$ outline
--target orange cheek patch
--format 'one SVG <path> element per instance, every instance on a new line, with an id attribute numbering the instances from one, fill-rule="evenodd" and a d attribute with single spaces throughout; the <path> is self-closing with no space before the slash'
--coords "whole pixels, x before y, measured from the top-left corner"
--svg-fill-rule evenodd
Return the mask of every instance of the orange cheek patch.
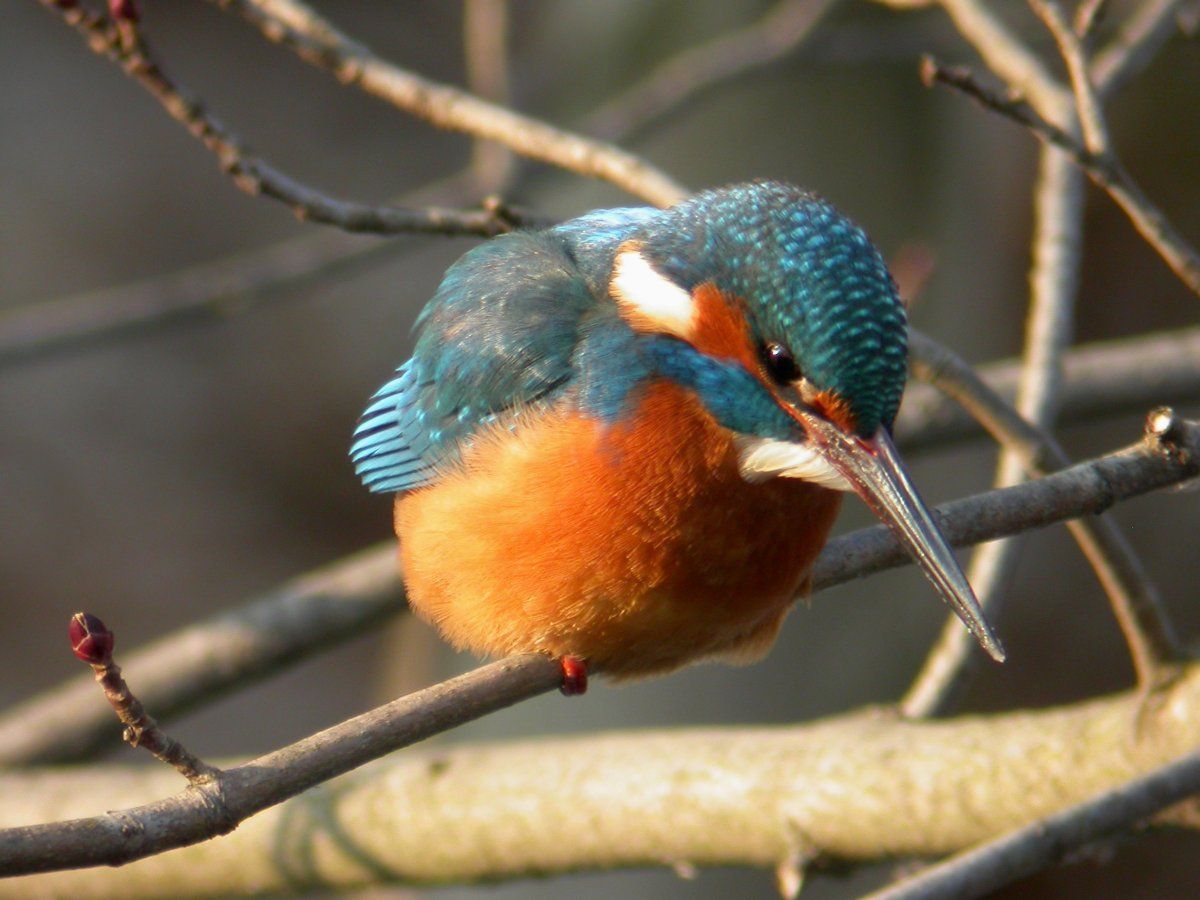
<path id="1" fill-rule="evenodd" d="M 734 297 L 724 293 L 710 283 L 705 283 L 696 288 L 693 294 L 696 312 L 692 343 L 698 350 L 711 356 L 741 361 L 751 372 L 760 373 L 761 364 L 751 339 L 748 325 L 739 303 Z"/>

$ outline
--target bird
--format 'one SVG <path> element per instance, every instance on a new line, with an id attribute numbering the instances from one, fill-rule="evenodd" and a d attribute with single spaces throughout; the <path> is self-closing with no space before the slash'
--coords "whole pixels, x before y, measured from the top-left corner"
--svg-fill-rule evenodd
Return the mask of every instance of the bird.
<path id="1" fill-rule="evenodd" d="M 451 266 L 415 323 L 414 353 L 373 396 L 358 422 L 350 454 L 358 476 L 373 493 L 395 493 L 394 523 L 410 606 L 456 647 L 489 657 L 536 651 L 562 660 L 563 693 L 582 693 L 590 670 L 617 680 L 664 674 L 702 659 L 744 664 L 765 656 L 796 599 L 809 593 L 813 562 L 828 537 L 845 493 L 856 493 L 889 528 L 986 651 L 1000 662 L 1005 656 L 947 542 L 908 476 L 890 435 L 907 379 L 907 313 L 883 258 L 864 231 L 817 194 L 778 181 L 761 180 L 702 191 L 670 208 L 605 208 L 542 230 L 518 230 L 479 244 Z"/>

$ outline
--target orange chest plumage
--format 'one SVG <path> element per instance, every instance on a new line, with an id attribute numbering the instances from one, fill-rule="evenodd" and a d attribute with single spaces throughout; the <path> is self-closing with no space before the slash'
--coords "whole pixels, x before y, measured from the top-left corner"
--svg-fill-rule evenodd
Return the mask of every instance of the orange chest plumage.
<path id="1" fill-rule="evenodd" d="M 750 484 L 739 475 L 733 441 L 685 390 L 666 381 L 646 386 L 628 418 L 608 426 L 576 413 L 550 413 L 474 440 L 458 465 L 432 485 L 397 496 L 395 519 L 410 602 L 416 612 L 436 625 L 456 646 L 491 655 L 530 651 L 582 657 L 607 674 L 625 676 L 662 672 L 707 656 L 748 662 L 766 652 L 825 540 L 840 505 L 840 494 L 789 478 Z"/>

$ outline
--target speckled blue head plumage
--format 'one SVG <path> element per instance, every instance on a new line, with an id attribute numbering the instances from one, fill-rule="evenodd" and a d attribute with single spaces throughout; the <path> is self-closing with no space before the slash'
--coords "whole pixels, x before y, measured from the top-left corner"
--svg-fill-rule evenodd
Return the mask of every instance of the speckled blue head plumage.
<path id="1" fill-rule="evenodd" d="M 636 237 L 642 253 L 662 273 L 689 290 L 707 281 L 744 300 L 751 327 L 760 341 L 778 341 L 791 350 L 805 377 L 821 390 L 829 391 L 847 404 L 859 432 L 869 436 L 881 425 L 890 426 L 898 409 L 907 374 L 907 336 L 905 311 L 883 258 L 863 231 L 820 197 L 787 184 L 759 181 L 700 193 L 643 225 Z"/>

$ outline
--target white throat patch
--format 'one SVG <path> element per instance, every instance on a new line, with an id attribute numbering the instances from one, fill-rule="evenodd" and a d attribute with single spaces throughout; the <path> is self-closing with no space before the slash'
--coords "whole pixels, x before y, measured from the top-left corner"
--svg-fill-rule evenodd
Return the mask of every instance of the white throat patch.
<path id="1" fill-rule="evenodd" d="M 694 334 L 696 310 L 694 301 L 690 293 L 655 270 L 636 249 L 624 249 L 616 256 L 610 288 L 625 318 L 638 330 L 665 332 L 687 340 Z"/>
<path id="2" fill-rule="evenodd" d="M 734 437 L 739 459 L 739 473 L 749 483 L 759 483 L 773 477 L 798 478 L 831 489 L 846 491 L 854 490 L 849 481 L 808 444 L 788 442 L 765 438 L 739 435 Z"/>

